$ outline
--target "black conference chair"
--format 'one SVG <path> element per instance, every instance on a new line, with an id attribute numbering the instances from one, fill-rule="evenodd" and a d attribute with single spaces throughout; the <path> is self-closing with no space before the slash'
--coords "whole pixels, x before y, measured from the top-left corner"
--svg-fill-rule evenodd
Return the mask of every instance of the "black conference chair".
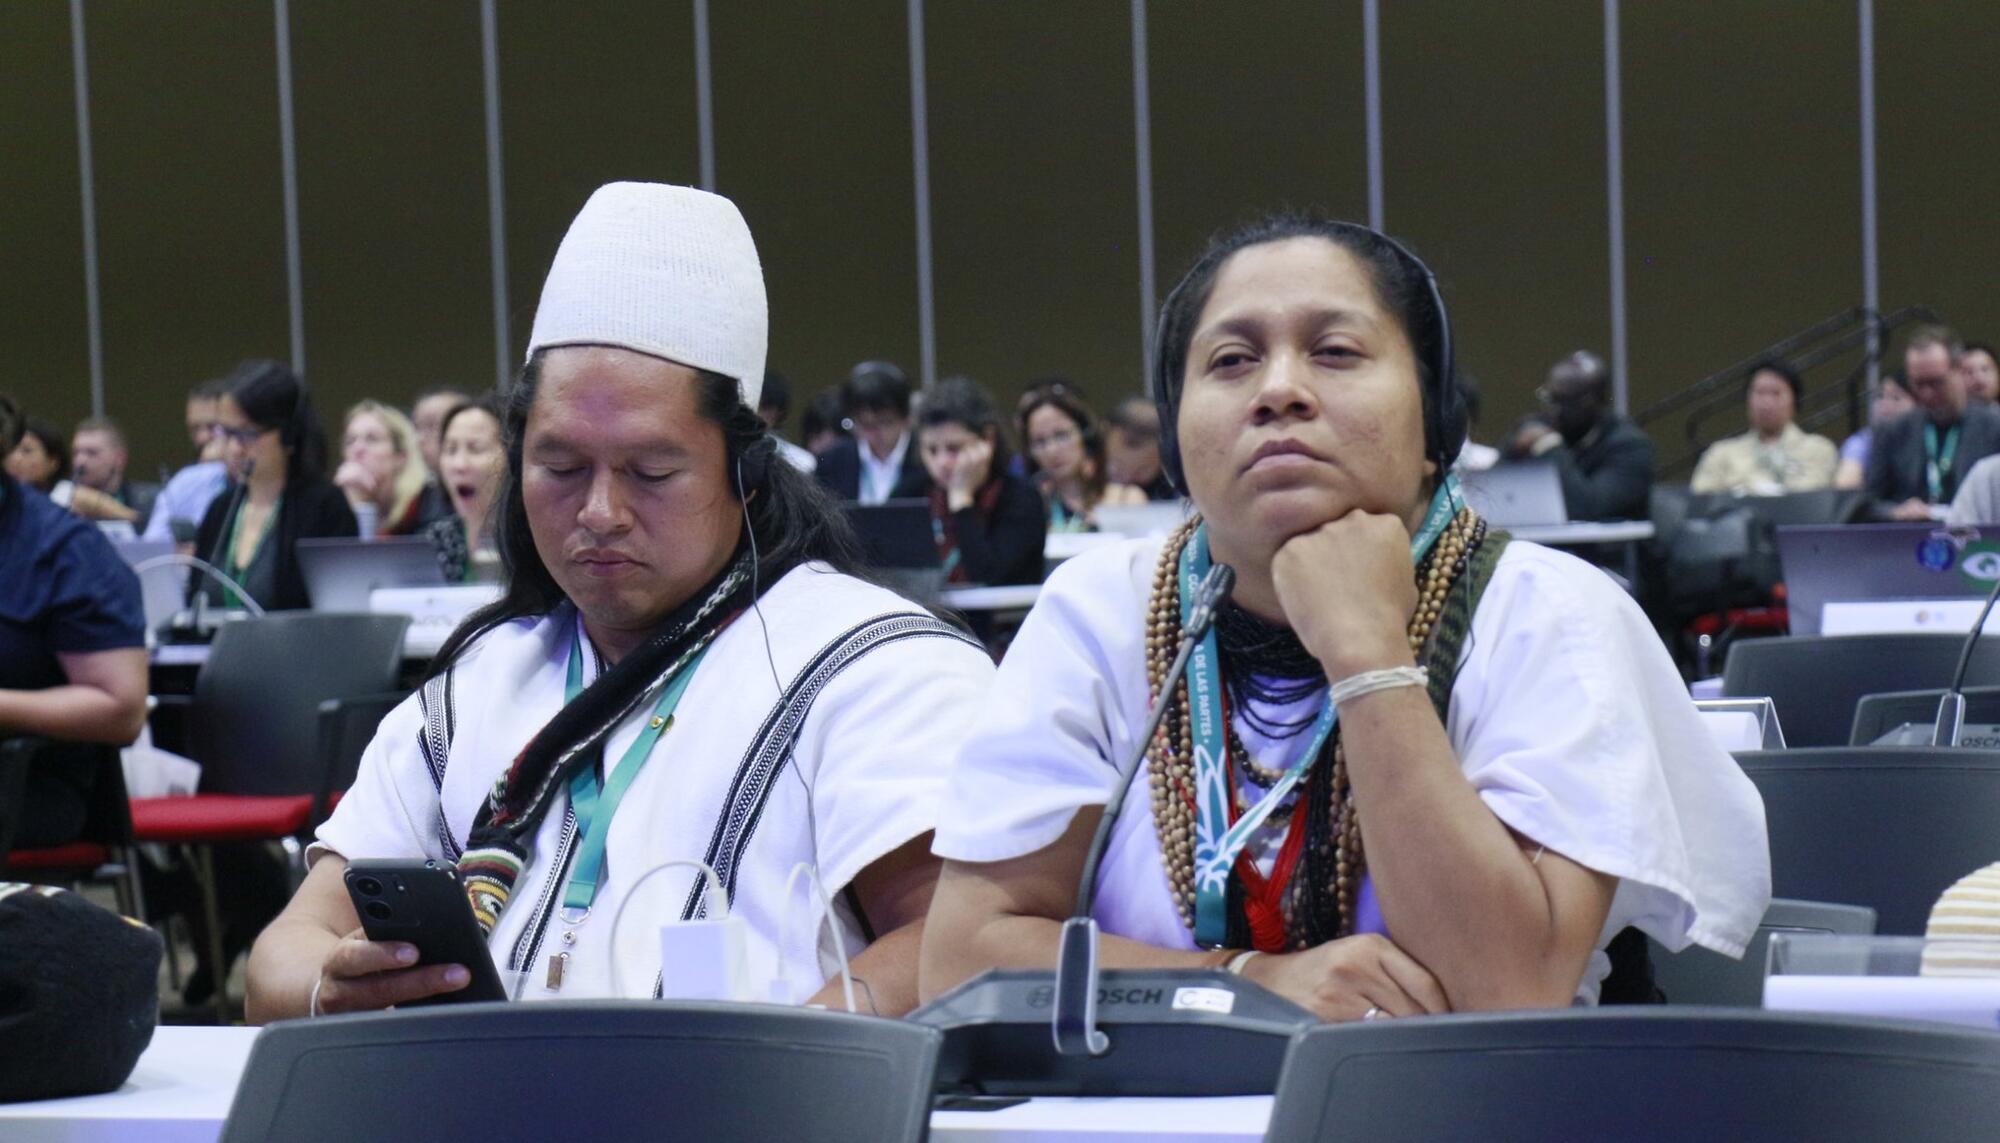
<path id="1" fill-rule="evenodd" d="M 1964 635 L 1927 633 L 1841 636 L 1797 636 L 1744 641 L 1732 646 L 1724 669 L 1722 694 L 1732 697 L 1772 697 L 1788 744 L 1796 747 L 1835 746 L 1848 742 L 1859 701 L 1865 694 L 1949 686 L 1964 644 Z M 2000 684 L 2000 640 L 1982 640 L 1976 648 L 1966 678 L 1967 685 Z"/>
<path id="2" fill-rule="evenodd" d="M 193 797 L 141 798 L 131 804 L 135 840 L 179 847 L 189 856 L 202 908 L 205 962 L 211 970 L 218 1019 L 229 1018 L 223 995 L 229 958 L 219 916 L 213 847 L 233 843 L 280 842 L 292 857 L 288 870 L 296 883 L 302 838 L 325 817 L 336 795 L 351 781 L 358 752 L 354 722 L 361 715 L 379 718 L 400 696 L 395 690 L 409 616 L 292 612 L 233 621 L 220 628 L 189 701 L 190 755 L 203 766 L 200 792 Z M 235 860 L 243 882 L 236 902 L 238 928 L 282 904 L 286 889 L 256 875 L 264 863 L 238 849 Z M 261 905 L 244 899 L 253 892 Z"/>
<path id="3" fill-rule="evenodd" d="M 415 1138 L 484 1140 L 813 1140 L 817 1143 L 913 1143 L 925 1137 L 942 1032 L 908 1022 L 757 1004 L 602 1001 L 467 1005 L 285 1022 L 267 1027 L 256 1041 L 222 1134 L 223 1143 L 345 1143 L 358 1139 Z"/>
<path id="4" fill-rule="evenodd" d="M 1988 1031 L 1914 1022 L 1730 1009 L 1618 1008 L 1434 1017 L 1318 1027 L 1295 1035 L 1279 1084 L 1266 1140 L 1290 1142 L 1374 1139 L 1521 1141 L 1570 1140 L 1810 1140 L 1821 1143 L 1914 1139 L 1943 1142 L 1991 1139 L 2000 1116 L 2000 1037 Z"/>
<path id="5" fill-rule="evenodd" d="M 1773 900 L 1741 959 L 1734 959 L 1695 945 L 1674 954 L 1650 939 L 1655 981 L 1669 1004 L 1761 1008 L 1770 937 L 1774 933 L 1811 933 L 1869 935 L 1875 932 L 1876 918 L 1874 909 L 1858 906 L 1781 898 Z"/>
<path id="6" fill-rule="evenodd" d="M 1921 936 L 1936 898 L 1959 878 L 2000 858 L 2000 751 L 1924 747 L 1832 748 L 1741 752 L 1735 757 L 1763 796 L 1770 839 L 1774 895 L 1861 905 L 1875 909 L 1880 933 Z"/>
<path id="7" fill-rule="evenodd" d="M 1913 726 L 1915 739 L 1908 745 L 1929 745 L 1944 690 L 1938 689 L 1865 695 L 1857 704 L 1849 744 L 1855 746 L 1871 745 L 1890 733 Z M 1966 702 L 1963 722 L 1968 726 L 2000 724 L 2000 687 L 1968 687 L 1962 692 Z M 1960 743 L 1968 741 L 1962 732 Z M 1975 742 L 1983 748 L 1987 743 Z"/>

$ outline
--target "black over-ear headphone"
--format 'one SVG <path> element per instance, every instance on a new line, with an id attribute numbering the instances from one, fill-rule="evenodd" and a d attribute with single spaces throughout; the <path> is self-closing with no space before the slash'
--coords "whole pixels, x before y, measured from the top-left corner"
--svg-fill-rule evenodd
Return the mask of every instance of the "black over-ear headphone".
<path id="1" fill-rule="evenodd" d="M 1395 239 L 1358 223 L 1336 222 L 1331 226 L 1375 237 L 1421 276 L 1437 325 L 1436 350 L 1430 362 L 1425 405 L 1425 449 L 1427 458 L 1436 461 L 1441 475 L 1449 469 L 1463 445 L 1467 427 L 1467 412 L 1455 380 L 1454 354 L 1449 315 L 1436 278 L 1430 267 Z M 1164 320 L 1190 283 L 1192 271 L 1175 286 L 1161 306 L 1155 326 L 1151 391 L 1160 420 L 1159 451 L 1162 469 L 1179 492 L 1189 492 L 1179 453 L 1177 415 L 1183 377 L 1171 376 L 1167 356 L 1168 323 Z"/>
<path id="2" fill-rule="evenodd" d="M 770 463 L 777 450 L 776 440 L 767 432 L 740 450 L 735 457 L 735 465 L 739 494 L 747 496 L 747 492 L 762 488 L 768 479 Z"/>

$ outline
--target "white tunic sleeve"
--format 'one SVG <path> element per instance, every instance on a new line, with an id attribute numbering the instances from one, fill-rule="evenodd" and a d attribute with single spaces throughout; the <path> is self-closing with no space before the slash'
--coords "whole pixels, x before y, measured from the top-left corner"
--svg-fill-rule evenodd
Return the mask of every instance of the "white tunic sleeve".
<path id="1" fill-rule="evenodd" d="M 974 733 L 959 754 L 933 848 L 941 857 L 968 862 L 995 862 L 1030 854 L 1058 840 L 1080 807 L 1104 805 L 1111 794 L 1120 753 L 1142 729 L 1146 699 L 1144 671 L 1145 604 L 1132 584 L 1134 576 L 1148 577 L 1160 543 L 1143 541 L 1090 551 L 1063 564 L 1050 578 L 1010 646 Z"/>
<path id="2" fill-rule="evenodd" d="M 412 694 L 395 707 L 383 720 L 360 761 L 355 781 L 342 797 L 339 806 L 319 828 L 308 854 L 309 862 L 330 851 L 351 860 L 379 858 L 444 858 L 437 828 L 439 798 L 425 762 L 421 745 L 424 723 L 418 694 Z"/>
<path id="3" fill-rule="evenodd" d="M 1606 929 L 1607 936 L 1628 925 L 1639 927 L 1675 951 L 1691 942 L 1739 956 L 1769 903 L 1769 857 L 1761 799 L 1749 779 L 1706 731 L 1653 628 L 1630 598 L 1598 570 L 1572 556 L 1518 541 L 1508 546 L 1482 599 L 1453 693 L 1448 730 L 1464 772 L 1492 812 L 1515 831 L 1587 867 L 1621 880 Z"/>
<path id="4" fill-rule="evenodd" d="M 827 892 L 837 894 L 863 869 L 895 848 L 932 830 L 938 819 L 939 803 L 950 767 L 973 724 L 993 678 L 992 662 L 982 649 L 943 635 L 922 635 L 875 646 L 838 673 L 818 697 L 794 750 L 812 784 L 811 814 L 817 864 Z M 799 779 L 782 773 L 776 780 L 790 785 Z"/>

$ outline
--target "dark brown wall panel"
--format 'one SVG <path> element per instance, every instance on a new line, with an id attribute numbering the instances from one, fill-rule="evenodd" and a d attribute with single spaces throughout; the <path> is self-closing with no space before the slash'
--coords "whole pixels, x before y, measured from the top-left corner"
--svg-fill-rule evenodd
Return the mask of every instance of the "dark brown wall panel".
<path id="1" fill-rule="evenodd" d="M 1972 340 L 2000 341 L 2000 290 L 1995 289 L 1996 267 L 2000 267 L 2000 228 L 1995 225 L 1993 188 L 2000 185 L 2000 106 L 1990 80 L 1994 45 L 2000 42 L 2000 7 L 1983 4 L 1916 5 L 1876 3 L 1881 296 L 1885 310 L 1912 304 L 1930 304 Z"/>
<path id="2" fill-rule="evenodd" d="M 637 4 L 624 0 L 508 0 L 498 12 L 511 337 L 517 354 L 525 351 L 542 282 L 565 229 L 594 189 L 607 181 L 634 180 L 694 185 L 699 182 L 696 89 L 691 6 L 685 1 Z M 491 362 L 490 346 L 481 361 Z"/>
<path id="3" fill-rule="evenodd" d="M 0 69 L 0 183 L 0 329 L 0 343 L 9 346 L 13 364 L 0 387 L 32 414 L 68 424 L 90 412 L 88 343 L 69 11 L 63 0 L 26 0 L 0 5 L 0 44 L 5 44 L 8 66 Z"/>
<path id="4" fill-rule="evenodd" d="M 712 5 L 712 45 L 717 143 L 717 190 L 737 201 L 754 230 L 772 306 L 770 362 L 794 383 L 793 418 L 816 391 L 840 381 L 855 362 L 886 357 L 916 375 L 919 351 L 907 13 L 901 4 L 827 5 L 791 2 Z"/>
<path id="5" fill-rule="evenodd" d="M 1481 382 L 1485 404 L 1477 437 L 1495 441 L 1532 403 L 1532 393 L 1553 361 L 1579 347 L 1609 351 L 1601 6 L 1589 0 L 1545 0 L 1492 6 L 1428 0 L 1385 5 L 1382 17 L 1385 225 L 1433 265 L 1452 313 L 1459 363 Z"/>
<path id="6" fill-rule="evenodd" d="M 1308 208 L 1365 222 L 1367 205 L 1362 27 L 1360 0 L 1264 0 L 1231 6 L 1226 19 L 1216 5 L 1189 0 L 1158 0 L 1150 5 L 1148 21 L 1154 209 L 1160 295 L 1165 295 L 1213 234 L 1280 207 Z M 1312 50 L 1273 58 L 1273 45 L 1312 45 Z"/>
<path id="7" fill-rule="evenodd" d="M 494 354 L 479 13 L 476 3 L 381 4 L 358 0 L 315 0 L 292 7 L 307 368 L 332 437 L 344 408 L 364 396 L 403 404 L 420 388 L 443 382 L 481 388 L 492 381 Z"/>
<path id="8" fill-rule="evenodd" d="M 1036 0 L 1032 2 L 931 4 L 927 29 L 939 372 L 967 372 L 998 393 L 1008 408 L 1027 380 L 1050 373 L 1071 376 L 1099 405 L 1143 385 L 1129 6 Z"/>
<path id="9" fill-rule="evenodd" d="M 181 423 L 184 394 L 192 384 L 223 374 L 242 357 L 289 356 L 275 38 L 270 5 L 226 1 L 167 5 L 127 2 L 87 5 L 108 410 L 132 430 L 136 471 L 191 460 Z"/>
<path id="10" fill-rule="evenodd" d="M 1683 387 L 1829 315 L 1861 302 L 1857 25 L 1853 7 L 1814 0 L 1768 0 L 1755 6 L 1755 19 L 1722 5 L 1626 5 L 1624 66 L 1630 351 L 1635 408 Z M 1652 426 L 1664 460 L 1688 451 L 1678 420 Z M 1731 409 L 1715 424 L 1732 432 L 1743 418 Z"/>

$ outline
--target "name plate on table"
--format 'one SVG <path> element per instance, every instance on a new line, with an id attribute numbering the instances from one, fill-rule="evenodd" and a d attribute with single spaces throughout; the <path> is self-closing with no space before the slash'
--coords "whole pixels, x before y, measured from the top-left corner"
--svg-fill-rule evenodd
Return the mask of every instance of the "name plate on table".
<path id="1" fill-rule="evenodd" d="M 1765 980 L 1764 1008 L 1776 1010 L 1791 1010 L 1929 1020 L 1988 1029 L 2000 1029 L 2000 978 L 1939 978 L 1854 976 L 1775 975 Z"/>
<path id="2" fill-rule="evenodd" d="M 1829 601 L 1822 609 L 1821 633 L 1827 635 L 1877 634 L 1915 632 L 1969 633 L 1984 604 L 1980 598 L 1917 600 Z M 1984 628 L 1989 633 L 2000 631 L 2000 609 L 1995 612 Z"/>
<path id="3" fill-rule="evenodd" d="M 496 584 L 373 589 L 369 595 L 370 611 L 377 613 L 410 615 L 412 622 L 404 643 L 406 655 L 431 656 L 466 616 L 501 597 L 501 587 Z"/>
<path id="4" fill-rule="evenodd" d="M 1785 749 L 1785 742 L 1773 701 L 1768 698 L 1697 698 L 1694 703 L 1715 743 L 1726 751 Z"/>

